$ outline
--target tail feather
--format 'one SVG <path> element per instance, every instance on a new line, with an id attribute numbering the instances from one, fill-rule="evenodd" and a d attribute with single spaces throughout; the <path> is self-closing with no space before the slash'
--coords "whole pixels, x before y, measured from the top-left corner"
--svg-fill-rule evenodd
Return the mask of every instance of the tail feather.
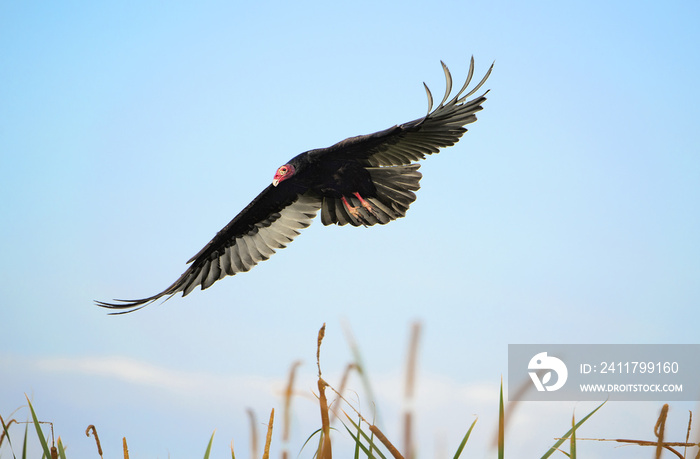
<path id="1" fill-rule="evenodd" d="M 346 196 L 346 200 L 360 212 L 359 219 L 348 212 L 340 198 L 323 197 L 321 213 L 321 220 L 324 225 L 336 224 L 343 225 L 350 224 L 354 226 L 371 226 L 377 224 L 384 224 L 405 216 L 407 209 L 416 199 L 415 191 L 420 188 L 420 181 L 422 174 L 418 171 L 420 164 L 408 164 L 410 165 L 375 167 L 366 167 L 377 191 L 376 196 L 368 197 L 363 196 L 373 208 L 374 212 L 369 211 L 361 205 L 360 200 L 353 196 Z"/>

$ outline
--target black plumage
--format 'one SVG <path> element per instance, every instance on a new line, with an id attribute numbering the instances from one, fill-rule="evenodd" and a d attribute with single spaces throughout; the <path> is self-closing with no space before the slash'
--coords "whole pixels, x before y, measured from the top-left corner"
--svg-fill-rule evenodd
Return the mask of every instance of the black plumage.
<path id="1" fill-rule="evenodd" d="M 452 78 L 446 65 L 442 63 L 446 79 L 446 92 L 440 104 L 432 111 L 433 99 L 427 85 L 428 111 L 424 117 L 376 133 L 348 138 L 330 147 L 303 152 L 279 168 L 271 184 L 264 190 L 229 223 L 198 253 L 188 261 L 189 267 L 172 285 L 156 295 L 135 300 L 96 301 L 99 306 L 131 312 L 164 297 L 170 297 L 181 291 L 184 297 L 198 286 L 205 289 L 221 278 L 248 270 L 291 242 L 301 229 L 308 227 L 320 209 L 322 223 L 359 226 L 383 224 L 404 216 L 413 201 L 422 176 L 415 162 L 456 143 L 467 129 L 463 126 L 476 121 L 475 113 L 481 110 L 486 93 L 471 100 L 466 99 L 480 89 L 490 74 L 493 65 L 478 84 L 465 94 L 474 74 L 474 61 L 472 57 L 466 82 L 453 98 L 448 99 L 452 90 Z"/>

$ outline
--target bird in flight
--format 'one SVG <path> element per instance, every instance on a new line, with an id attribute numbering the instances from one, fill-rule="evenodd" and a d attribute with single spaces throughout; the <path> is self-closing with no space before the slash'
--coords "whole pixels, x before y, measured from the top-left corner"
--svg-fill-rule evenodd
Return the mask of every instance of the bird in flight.
<path id="1" fill-rule="evenodd" d="M 428 99 L 428 113 L 421 118 L 371 134 L 351 137 L 327 148 L 315 149 L 299 154 L 277 169 L 271 184 L 226 225 L 208 244 L 187 262 L 190 266 L 174 283 L 161 292 L 145 298 L 132 300 L 95 301 L 98 306 L 120 310 L 117 314 L 135 311 L 165 297 L 167 299 L 180 292 L 185 296 L 199 286 L 204 290 L 224 277 L 248 271 L 261 261 L 266 260 L 278 249 L 284 248 L 298 235 L 300 230 L 309 226 L 319 211 L 323 225 L 369 226 L 386 223 L 405 216 L 410 204 L 415 201 L 421 177 L 418 161 L 442 148 L 454 145 L 467 130 L 464 126 L 476 121 L 475 113 L 481 110 L 487 92 L 470 100 L 466 100 L 481 88 L 491 73 L 492 65 L 478 84 L 466 93 L 474 73 L 474 60 L 472 56 L 466 82 L 451 99 L 452 78 L 447 66 L 441 62 L 446 80 L 445 94 L 439 105 L 433 110 L 433 96 L 424 83 Z"/>

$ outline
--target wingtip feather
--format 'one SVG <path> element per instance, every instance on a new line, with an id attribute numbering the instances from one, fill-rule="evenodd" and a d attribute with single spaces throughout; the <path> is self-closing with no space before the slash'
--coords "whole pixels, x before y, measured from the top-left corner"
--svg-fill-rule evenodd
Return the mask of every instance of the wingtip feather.
<path id="1" fill-rule="evenodd" d="M 452 91 L 452 78 L 449 70 L 446 64 L 442 61 L 440 61 L 445 75 L 446 81 L 446 87 L 444 96 L 442 100 L 439 105 L 439 107 L 443 106 Z"/>
<path id="2" fill-rule="evenodd" d="M 114 303 L 100 301 L 98 300 L 94 300 L 95 305 L 108 309 L 119 309 L 123 311 L 107 313 L 110 315 L 118 315 L 130 313 L 136 311 L 145 307 L 156 301 L 160 297 L 152 298 L 147 298 L 136 300 L 131 300 L 113 299 Z"/>
<path id="3" fill-rule="evenodd" d="M 431 113 L 433 105 L 433 99 L 432 94 L 429 88 L 425 82 L 423 83 L 427 95 L 428 101 L 428 108 L 427 112 L 426 117 Z"/>

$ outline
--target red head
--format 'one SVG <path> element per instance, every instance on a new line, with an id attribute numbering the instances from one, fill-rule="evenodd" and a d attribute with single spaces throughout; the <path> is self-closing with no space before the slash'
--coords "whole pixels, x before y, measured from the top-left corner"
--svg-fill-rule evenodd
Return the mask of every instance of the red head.
<path id="1" fill-rule="evenodd" d="M 273 186 L 277 186 L 281 182 L 293 176 L 295 172 L 295 168 L 290 164 L 285 164 L 277 169 L 272 182 Z"/>

